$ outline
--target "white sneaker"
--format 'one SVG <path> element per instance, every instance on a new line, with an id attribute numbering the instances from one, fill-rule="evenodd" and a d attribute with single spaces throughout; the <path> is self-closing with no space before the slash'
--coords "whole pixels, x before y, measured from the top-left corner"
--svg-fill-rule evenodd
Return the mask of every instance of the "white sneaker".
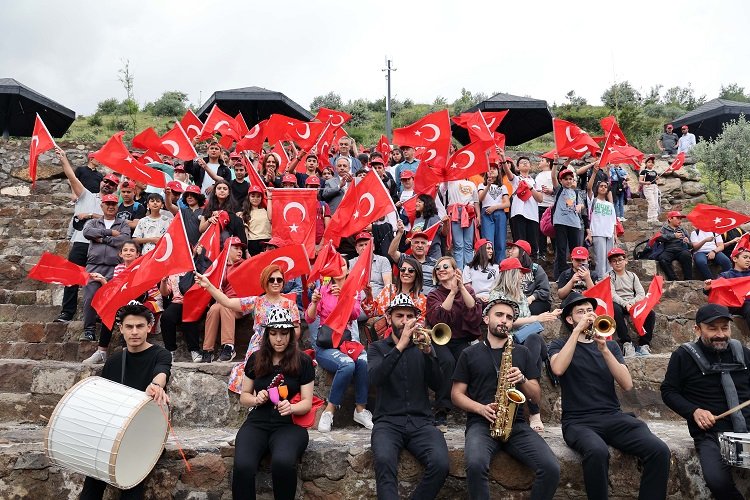
<path id="1" fill-rule="evenodd" d="M 365 409 L 359 412 L 355 409 L 353 416 L 354 422 L 358 423 L 367 429 L 373 429 L 372 414 L 369 410 Z"/>
<path id="2" fill-rule="evenodd" d="M 202 359 L 202 353 L 199 351 L 192 351 L 190 352 L 193 362 L 196 363 L 200 363 Z"/>
<path id="3" fill-rule="evenodd" d="M 637 355 L 642 356 L 647 356 L 651 355 L 650 349 L 649 345 L 642 345 L 644 346 L 639 346 L 639 351 L 638 349 Z"/>
<path id="4" fill-rule="evenodd" d="M 631 342 L 625 342 L 623 345 L 623 355 L 625 358 L 634 357 L 636 354 L 635 348 Z"/>
<path id="5" fill-rule="evenodd" d="M 331 431 L 332 424 L 333 420 L 333 413 L 328 411 L 324 411 L 321 416 L 319 422 L 318 427 L 318 431 L 326 433 Z"/>
<path id="6" fill-rule="evenodd" d="M 101 350 L 97 349 L 91 356 L 82 362 L 83 364 L 88 365 L 96 365 L 105 363 L 107 356 L 106 352 Z"/>

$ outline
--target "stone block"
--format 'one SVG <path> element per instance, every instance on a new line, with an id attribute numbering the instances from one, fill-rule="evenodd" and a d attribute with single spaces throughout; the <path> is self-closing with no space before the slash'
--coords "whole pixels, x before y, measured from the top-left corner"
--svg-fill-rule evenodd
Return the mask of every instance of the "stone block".
<path id="1" fill-rule="evenodd" d="M 50 364 L 45 365 L 37 366 L 33 369 L 33 380 L 31 388 L 32 393 L 39 394 L 53 394 L 61 396 L 80 379 L 80 375 L 83 370 L 87 370 L 83 365 L 69 365 L 62 367 L 56 367 Z"/>
<path id="2" fill-rule="evenodd" d="M 209 489 L 217 486 L 223 482 L 227 473 L 227 469 L 221 456 L 213 454 L 204 454 L 191 459 L 188 462 L 191 468 L 190 473 L 183 473 L 182 478 L 185 485 L 200 489 Z"/>
<path id="3" fill-rule="evenodd" d="M 45 325 L 41 323 L 22 323 L 19 333 L 19 340 L 22 340 L 26 342 L 35 343 L 40 342 L 45 339 L 46 334 L 45 329 Z"/>
<path id="4" fill-rule="evenodd" d="M 2 360 L 0 363 L 0 390 L 10 392 L 30 392 L 33 378 L 32 370 L 33 364 L 22 360 Z"/>

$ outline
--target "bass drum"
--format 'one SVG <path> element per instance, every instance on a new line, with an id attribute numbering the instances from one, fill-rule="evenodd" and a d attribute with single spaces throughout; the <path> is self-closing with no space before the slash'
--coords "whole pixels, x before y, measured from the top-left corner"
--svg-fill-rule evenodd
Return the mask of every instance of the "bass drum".
<path id="1" fill-rule="evenodd" d="M 137 485 L 150 473 L 163 451 L 167 436 L 168 424 L 164 411 L 144 392 L 95 376 L 80 381 L 67 391 L 54 410 L 46 430 L 45 451 L 51 462 L 65 468 L 106 482 L 120 489 L 128 489 Z"/>

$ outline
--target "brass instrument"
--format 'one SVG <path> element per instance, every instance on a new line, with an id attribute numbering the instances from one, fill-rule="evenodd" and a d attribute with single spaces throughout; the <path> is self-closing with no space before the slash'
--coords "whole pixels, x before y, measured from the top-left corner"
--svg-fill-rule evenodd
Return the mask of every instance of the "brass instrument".
<path id="1" fill-rule="evenodd" d="M 426 350 L 431 344 L 444 345 L 448 343 L 451 338 L 451 329 L 446 323 L 438 323 L 430 329 L 422 327 L 417 328 L 414 334 L 421 334 L 424 336 L 419 340 L 413 335 L 412 337 L 413 343 L 422 351 Z"/>
<path id="2" fill-rule="evenodd" d="M 495 400 L 497 407 L 495 420 L 491 427 L 490 432 L 491 437 L 505 442 L 509 439 L 516 414 L 519 405 L 525 404 L 526 399 L 525 395 L 514 387 L 508 380 L 508 374 L 512 367 L 513 336 L 509 334 L 505 349 L 503 353 L 500 368 L 498 371 L 498 383 L 496 391 Z"/>
<path id="3" fill-rule="evenodd" d="M 591 340 L 595 335 L 604 338 L 608 337 L 614 334 L 616 326 L 615 320 L 610 315 L 598 315 L 591 326 L 584 332 L 586 340 Z"/>

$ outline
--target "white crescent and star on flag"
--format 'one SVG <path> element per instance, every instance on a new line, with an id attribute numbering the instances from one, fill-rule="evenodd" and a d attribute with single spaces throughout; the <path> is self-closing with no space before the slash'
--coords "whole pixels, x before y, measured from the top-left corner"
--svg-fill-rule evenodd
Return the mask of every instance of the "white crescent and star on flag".
<path id="1" fill-rule="evenodd" d="M 301 221 L 305 221 L 307 213 L 305 207 L 301 203 L 297 202 L 289 202 L 285 207 L 282 213 L 283 219 L 288 223 L 287 215 L 288 211 L 293 208 L 297 209 L 301 212 L 302 216 Z M 299 227 L 293 223 L 289 227 L 291 232 L 296 232 Z"/>
<path id="2" fill-rule="evenodd" d="M 366 217 L 370 215 L 374 209 L 375 203 L 373 195 L 370 193 L 365 193 L 360 196 L 358 203 L 358 209 L 354 212 L 353 217 L 355 219 L 359 217 L 360 213 L 359 207 L 362 205 L 362 200 L 365 199 L 369 202 L 369 208 L 363 215 Z"/>

